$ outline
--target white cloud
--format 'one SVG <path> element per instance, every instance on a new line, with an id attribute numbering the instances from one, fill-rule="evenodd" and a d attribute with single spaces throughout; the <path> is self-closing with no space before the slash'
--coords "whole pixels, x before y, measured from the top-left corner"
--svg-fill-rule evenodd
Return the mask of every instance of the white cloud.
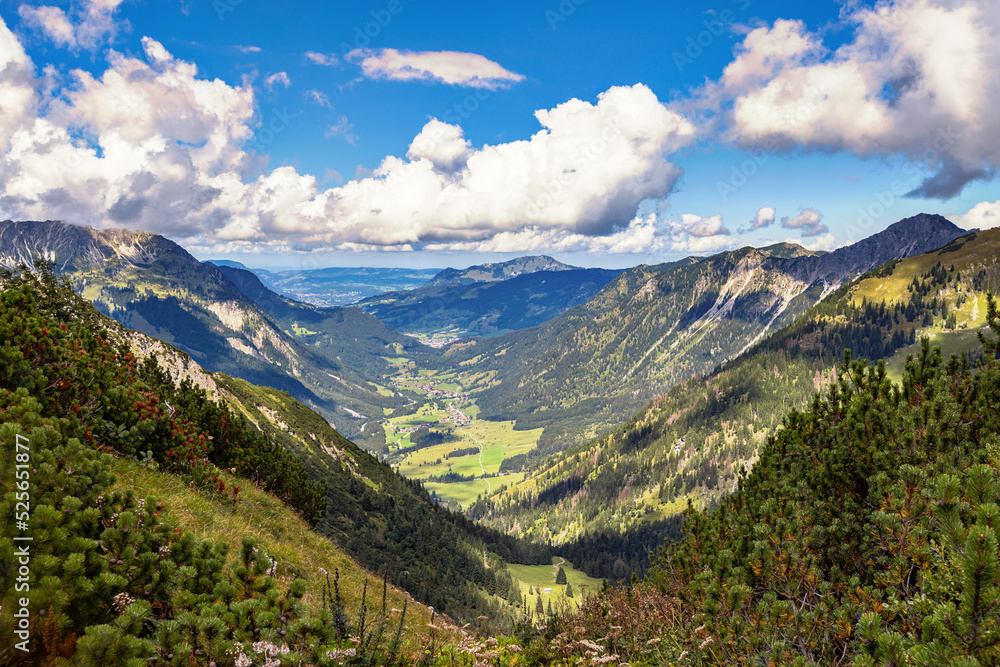
<path id="1" fill-rule="evenodd" d="M 710 237 L 722 235 L 730 235 L 730 230 L 725 227 L 723 223 L 723 219 L 721 214 L 710 217 L 706 217 L 690 214 L 681 214 L 681 224 L 684 231 L 691 236 L 698 237 Z"/>
<path id="2" fill-rule="evenodd" d="M 306 97 L 311 101 L 321 106 L 328 108 L 332 110 L 333 106 L 327 95 L 315 89 L 306 91 Z"/>
<path id="3" fill-rule="evenodd" d="M 838 247 L 834 235 L 828 232 L 820 235 L 805 239 L 801 238 L 786 238 L 783 242 L 799 245 L 809 250 L 816 251 L 830 251 L 834 250 Z M 852 245 L 853 241 L 849 241 L 843 246 Z M 771 243 L 767 242 L 765 245 Z"/>
<path id="4" fill-rule="evenodd" d="M 479 54 L 447 51 L 435 52 L 428 51 L 422 52 L 399 51 L 395 49 L 358 49 L 347 54 L 350 61 L 359 61 L 363 74 L 369 78 L 405 81 L 419 80 L 489 89 L 501 88 L 524 80 L 525 76 L 510 71 Z"/>
<path id="5" fill-rule="evenodd" d="M 914 163 L 913 176 L 924 170 L 931 172 L 909 195 L 945 199 L 955 196 L 970 180 L 989 180 L 1000 166 L 1000 116 L 994 112 L 1000 104 L 1000 47 L 1000 6 L 993 0 L 900 0 L 868 6 L 849 2 L 842 16 L 854 31 L 846 42 L 832 51 L 824 46 L 820 33 L 810 33 L 802 22 L 781 20 L 750 32 L 737 49 L 737 58 L 726 68 L 722 77 L 702 90 L 699 103 L 722 111 L 729 137 L 741 144 L 774 150 L 798 148 L 849 151 L 861 156 L 903 155 Z"/>
<path id="6" fill-rule="evenodd" d="M 119 27 L 113 15 L 123 0 L 83 0 L 82 2 L 69 4 L 72 8 L 70 15 L 60 7 L 20 5 L 18 13 L 25 25 L 39 30 L 58 46 L 74 49 L 79 48 L 94 50 L 113 39 Z"/>
<path id="7" fill-rule="evenodd" d="M 965 229 L 980 229 L 982 230 L 1000 227 L 1000 200 L 993 202 L 984 201 L 977 204 L 967 212 L 961 215 L 949 216 L 950 220 L 957 225 Z"/>
<path id="8" fill-rule="evenodd" d="M 411 160 L 427 159 L 440 171 L 451 172 L 464 167 L 471 153 L 469 141 L 465 139 L 462 128 L 433 119 L 424 126 L 424 127 L 411 144 L 406 156 Z"/>
<path id="9" fill-rule="evenodd" d="M 776 220 L 776 212 L 775 208 L 768 206 L 762 206 L 757 212 L 754 217 L 750 222 L 750 227 L 748 231 L 752 232 L 770 226 Z"/>
<path id="10" fill-rule="evenodd" d="M 34 79 L 34 66 L 0 18 L 0 88 L 6 102 L 0 117 L 0 140 L 10 147 L 0 154 L 0 218 L 60 218 L 76 223 L 145 229 L 206 246 L 219 243 L 257 243 L 302 250 L 348 243 L 400 247 L 429 243 L 481 242 L 499 233 L 575 234 L 584 237 L 602 237 L 610 250 L 623 252 L 647 227 L 629 225 L 642 201 L 667 197 L 682 172 L 665 157 L 693 140 L 694 126 L 659 102 L 646 86 L 616 87 L 601 94 L 595 103 L 575 99 L 535 113 L 541 127 L 531 138 L 494 145 L 471 146 L 459 127 L 432 120 L 416 135 L 407 157 L 388 156 L 373 170 L 337 187 L 321 190 L 315 177 L 285 166 L 253 178 L 258 159 L 247 150 L 267 145 L 259 139 L 274 123 L 257 115 L 253 89 L 249 81 L 238 87 L 200 77 L 194 64 L 176 59 L 157 41 L 143 38 L 144 60 L 110 51 L 105 72 L 70 71 L 68 81 Z M 353 140 L 351 124 L 343 117 L 330 127 L 330 134 Z M 39 89 L 53 101 L 39 113 Z"/>
<path id="11" fill-rule="evenodd" d="M 263 50 L 259 47 L 251 45 L 246 46 L 241 46 L 235 47 L 242 53 L 248 54 L 251 53 L 259 53 Z"/>
<path id="12" fill-rule="evenodd" d="M 734 247 L 738 244 L 721 224 L 721 215 L 710 218 L 684 214 L 681 223 L 670 219 L 662 220 L 655 214 L 634 217 L 626 226 L 613 229 L 606 235 L 591 236 L 562 229 L 542 229 L 536 226 L 498 233 L 487 239 L 476 241 L 432 243 L 425 246 L 425 250 L 503 253 L 574 253 L 585 252 L 603 254 L 636 255 L 665 255 L 681 253 L 709 253 Z M 711 226 L 719 231 L 714 234 L 706 233 Z"/>
<path id="13" fill-rule="evenodd" d="M 58 46 L 73 48 L 77 47 L 77 41 L 74 27 L 62 8 L 49 6 L 34 7 L 29 5 L 21 5 L 18 9 L 18 13 L 25 25 L 41 30 L 45 34 Z"/>
<path id="14" fill-rule="evenodd" d="M 33 67 L 19 41 L 0 17 L 0 99 L 4 100 L 0 108 L 0 154 L 6 153 L 10 139 L 16 131 L 23 128 L 32 121 L 38 101 L 38 96 L 35 91 Z"/>
<path id="15" fill-rule="evenodd" d="M 286 88 L 290 87 L 291 83 L 290 79 L 286 72 L 282 71 L 270 75 L 265 81 L 265 86 L 271 91 L 275 86 L 280 84 Z"/>
<path id="16" fill-rule="evenodd" d="M 322 66 L 335 66 L 339 64 L 339 59 L 334 53 L 326 54 L 313 51 L 309 51 L 304 54 L 305 58 L 314 64 Z"/>
<path id="17" fill-rule="evenodd" d="M 805 208 L 800 210 L 798 215 L 793 218 L 787 216 L 782 218 L 781 223 L 783 228 L 801 230 L 801 234 L 806 237 L 816 237 L 828 233 L 829 229 L 826 225 L 821 223 L 823 217 L 821 213 L 812 208 Z"/>
<path id="18" fill-rule="evenodd" d="M 340 115 L 336 122 L 328 126 L 325 135 L 328 138 L 340 136 L 352 146 L 357 142 L 358 136 L 353 132 L 354 125 L 350 123 L 345 115 Z"/>
<path id="19" fill-rule="evenodd" d="M 255 111 L 251 88 L 233 88 L 220 81 L 199 80 L 194 65 L 174 60 L 158 42 L 144 39 L 147 62 L 108 52 L 109 67 L 98 79 L 81 70 L 71 71 L 72 85 L 61 90 L 44 117 L 36 117 L 30 99 L 25 105 L 32 117 L 16 125 L 0 162 L 0 207 L 3 217 L 26 219 L 59 219 L 98 226 L 118 225 L 176 235 L 212 234 L 230 214 L 226 209 L 226 196 L 243 187 L 236 175 L 248 165 L 247 156 L 237 146 L 252 135 L 248 125 Z M 9 67 L 0 72 L 0 87 L 5 89 L 19 81 Z"/>

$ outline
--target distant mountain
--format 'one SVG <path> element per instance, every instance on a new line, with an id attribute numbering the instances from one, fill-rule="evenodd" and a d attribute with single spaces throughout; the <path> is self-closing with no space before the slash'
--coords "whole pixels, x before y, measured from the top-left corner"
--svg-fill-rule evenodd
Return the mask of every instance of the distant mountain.
<path id="1" fill-rule="evenodd" d="M 472 517 L 517 535 L 563 544 L 559 552 L 593 576 L 616 577 L 646 567 L 645 552 L 661 544 L 665 535 L 680 537 L 681 513 L 691 498 L 698 507 L 711 507 L 737 488 L 742 469 L 750 470 L 768 436 L 776 433 L 789 410 L 806 410 L 816 392 L 825 392 L 836 375 L 834 369 L 849 348 L 854 359 L 885 360 L 889 378 L 902 378 L 908 354 L 920 358 L 922 335 L 943 349 L 945 360 L 952 354 L 982 354 L 977 334 L 986 323 L 986 293 L 1000 291 L 1000 228 L 981 232 L 967 232 L 931 252 L 888 262 L 839 288 L 821 302 L 717 371 L 680 383 L 658 395 L 612 432 L 538 462 L 521 483 L 471 508 Z M 629 563 L 616 563 L 618 553 Z"/>
<path id="2" fill-rule="evenodd" d="M 359 309 L 351 307 L 321 308 L 284 297 L 267 288 L 252 271 L 223 265 L 219 270 L 236 285 L 240 292 L 264 311 L 285 331 L 302 343 L 336 361 L 348 364 L 367 378 L 379 379 L 391 369 L 386 357 L 406 356 L 411 359 L 424 362 L 437 354 L 434 350 L 399 332 Z"/>
<path id="3" fill-rule="evenodd" d="M 522 329 L 542 324 L 572 307 L 587 302 L 622 271 L 593 269 L 566 269 L 546 269 L 505 279 L 480 282 L 467 282 L 460 280 L 442 282 L 435 280 L 422 287 L 409 291 L 388 293 L 360 301 L 358 307 L 398 330 L 413 333 L 427 333 L 454 332 L 456 336 L 489 334 Z"/>
<path id="4" fill-rule="evenodd" d="M 564 264 L 548 256 L 526 256 L 504 262 L 496 263 L 488 263 L 469 267 L 465 269 L 455 269 L 449 268 L 443 270 L 426 283 L 427 287 L 450 284 L 469 284 L 479 282 L 502 281 L 528 274 L 545 271 L 566 271 L 580 268 Z"/>
<path id="5" fill-rule="evenodd" d="M 460 370 L 462 362 L 477 357 L 476 376 L 468 388 L 481 390 L 477 395 L 481 418 L 517 419 L 518 428 L 545 428 L 537 456 L 558 450 L 609 429 L 670 386 L 695 375 L 708 373 L 766 336 L 788 324 L 847 281 L 885 262 L 934 250 L 966 232 L 940 216 L 920 215 L 898 222 L 874 236 L 834 252 L 821 255 L 784 246 L 765 249 L 744 248 L 699 260 L 656 266 L 639 266 L 624 272 L 589 301 L 540 326 L 471 344 L 450 352 L 447 363 Z"/>
<path id="6" fill-rule="evenodd" d="M 332 358 L 287 332 L 222 272 L 240 270 L 201 263 L 178 245 L 158 235 L 124 230 L 98 230 L 57 222 L 22 222 L 0 221 L 0 265 L 11 268 L 40 256 L 54 263 L 58 271 L 71 280 L 77 292 L 104 312 L 128 327 L 160 339 L 190 354 L 200 365 L 259 384 L 283 390 L 326 415 L 347 436 L 357 436 L 366 422 L 383 417 L 383 408 L 400 406 L 405 401 L 368 383 L 366 369 L 372 362 L 372 348 L 353 348 L 357 329 L 385 328 L 367 315 L 367 323 L 341 331 L 343 348 L 353 350 Z M 390 356 L 396 351 L 391 343 L 383 355 Z M 398 335 L 397 343 L 409 343 L 408 339 Z"/>
<path id="7" fill-rule="evenodd" d="M 275 271 L 260 269 L 251 269 L 270 289 L 301 302 L 323 307 L 349 305 L 365 298 L 393 291 L 412 289 L 420 286 L 438 273 L 439 269 L 418 269 L 379 267 L 330 267 L 319 269 L 294 269 Z"/>
<path id="8" fill-rule="evenodd" d="M 226 266 L 230 267 L 244 269 L 248 268 L 243 264 L 241 262 L 229 260 L 208 260 L 208 262 L 217 266 Z"/>
<path id="9" fill-rule="evenodd" d="M 760 248 L 761 252 L 773 257 L 786 258 L 792 258 L 802 256 L 819 256 L 827 253 L 824 251 L 811 251 L 797 244 L 785 242 L 781 242 L 766 247 Z"/>

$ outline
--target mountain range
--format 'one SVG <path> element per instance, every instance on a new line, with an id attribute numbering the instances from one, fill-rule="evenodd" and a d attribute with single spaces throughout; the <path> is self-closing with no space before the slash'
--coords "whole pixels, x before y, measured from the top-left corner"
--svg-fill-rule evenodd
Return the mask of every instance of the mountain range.
<path id="1" fill-rule="evenodd" d="M 457 370 L 474 362 L 475 373 L 466 373 L 469 389 L 477 390 L 482 418 L 517 419 L 518 429 L 545 428 L 536 454 L 541 457 L 612 428 L 670 386 L 698 374 L 706 374 L 791 322 L 846 282 L 886 262 L 927 252 L 968 233 L 941 216 L 920 215 L 897 222 L 871 237 L 830 253 L 818 254 L 785 244 L 761 249 L 745 248 L 700 259 L 691 258 L 668 264 L 636 267 L 623 272 L 590 300 L 537 327 L 448 348 L 445 358 L 446 367 Z"/>
<path id="2" fill-rule="evenodd" d="M 197 362 L 217 371 L 285 391 L 321 412 L 349 436 L 359 435 L 364 424 L 382 416 L 383 409 L 402 405 L 406 402 L 366 380 L 372 360 L 371 354 L 325 355 L 290 328 L 287 332 L 231 281 L 219 266 L 200 262 L 177 244 L 154 234 L 116 230 L 96 230 L 58 222 L 4 222 L 0 222 L 0 266 L 12 268 L 40 257 L 53 263 L 58 272 L 71 280 L 76 290 L 103 312 L 127 326 L 167 342 L 190 354 Z M 321 321 L 327 316 L 340 319 L 331 336 L 347 347 L 369 343 L 375 336 L 386 357 L 418 343 L 387 328 L 361 311 L 325 311 L 301 303 L 299 315 Z M 328 334 L 325 345 L 339 349 Z M 263 296 L 243 285 L 259 299 Z M 285 303 L 276 295 L 271 296 L 274 301 Z"/>
<path id="3" fill-rule="evenodd" d="M 526 256 L 504 262 L 488 263 L 472 266 L 465 269 L 458 269 L 448 268 L 439 272 L 423 286 L 428 287 L 434 287 L 442 285 L 466 285 L 478 282 L 488 282 L 503 281 L 527 274 L 548 271 L 554 272 L 575 270 L 579 268 L 565 264 L 547 256 Z"/>
<path id="4" fill-rule="evenodd" d="M 499 265 L 484 265 L 446 276 L 444 271 L 424 286 L 403 292 L 390 292 L 362 300 L 356 306 L 381 321 L 401 331 L 426 334 L 453 333 L 458 336 L 492 334 L 524 329 L 542 324 L 572 307 L 588 301 L 621 272 L 602 269 L 578 269 L 562 265 L 557 268 L 547 264 L 526 263 L 517 265 L 521 269 L 518 273 L 511 269 L 513 262 L 508 263 L 488 274 L 488 268 Z M 487 280 L 473 279 L 488 276 L 493 278 Z"/>
<path id="5" fill-rule="evenodd" d="M 617 429 L 542 461 L 522 482 L 474 506 L 469 513 L 481 521 L 517 535 L 566 545 L 562 552 L 596 576 L 614 577 L 646 566 L 645 552 L 656 549 L 665 536 L 680 539 L 681 514 L 690 499 L 700 507 L 712 507 L 738 488 L 743 475 L 753 467 L 763 443 L 782 426 L 786 413 L 806 408 L 817 392 L 824 393 L 836 379 L 835 366 L 848 348 L 853 358 L 885 363 L 888 376 L 902 378 L 907 357 L 920 354 L 919 337 L 925 336 L 948 355 L 980 355 L 979 331 L 986 324 L 987 294 L 1000 289 L 1000 270 L 995 261 L 1000 248 L 1000 229 L 967 233 L 928 253 L 890 262 L 848 282 L 786 326 L 711 373 L 682 382 L 661 393 Z"/>
<path id="6" fill-rule="evenodd" d="M 941 544 L 973 545 L 936 534 L 948 527 L 908 500 L 939 495 L 933 513 L 952 511 L 954 493 L 980 504 L 997 494 L 962 489 L 991 489 L 975 461 L 996 464 L 986 400 L 996 371 L 985 334 L 1000 331 L 990 293 L 1000 289 L 1000 230 L 963 231 L 939 216 L 920 215 L 834 253 L 814 253 L 790 243 L 619 271 L 581 286 L 586 270 L 529 260 L 496 269 L 478 268 L 379 302 L 411 301 L 376 314 L 419 323 L 421 302 L 460 294 L 520 329 L 498 335 L 462 338 L 435 350 L 358 307 L 321 308 L 277 293 L 243 265 L 199 261 L 167 239 L 144 233 L 94 230 L 54 222 L 0 223 L 0 265 L 40 264 L 38 277 L 5 277 L 5 309 L 0 322 L 29 363 L 11 365 L 2 376 L 20 429 L 40 414 L 121 459 L 101 459 L 142 492 L 154 489 L 239 523 L 245 520 L 234 483 L 252 484 L 247 497 L 269 513 L 249 520 L 268 527 L 266 563 L 294 561 L 275 518 L 308 543 L 287 509 L 294 508 L 337 546 L 321 558 L 339 559 L 347 577 L 365 576 L 348 558 L 458 619 L 499 620 L 506 629 L 524 612 L 517 641 L 532 647 L 534 664 L 547 664 L 560 649 L 532 628 L 533 613 L 553 624 L 600 646 L 609 636 L 607 610 L 681 608 L 701 625 L 663 630 L 693 651 L 706 645 L 703 631 L 740 633 L 744 618 L 770 623 L 760 604 L 737 614 L 743 589 L 783 590 L 784 578 L 851 583 L 850 593 L 813 591 L 814 603 L 849 605 L 823 622 L 859 621 L 870 600 L 892 600 L 897 545 L 911 565 Z M 460 515 L 446 511 L 419 482 L 402 477 L 333 427 L 400 458 L 423 451 L 423 464 L 464 479 L 461 457 L 477 457 L 488 490 Z M 650 583 L 602 595 L 575 617 L 541 612 L 541 587 L 568 561 L 595 577 L 617 582 L 648 573 Z M 541 430 L 537 445 L 505 430 L 475 430 L 468 419 L 515 420 L 517 431 Z M 502 450 L 476 441 L 484 433 L 502 434 L 520 454 L 484 464 Z M 528 312 L 502 303 L 550 299 L 534 325 Z M 969 546 L 946 562 L 953 572 L 972 567 Z M 427 422 L 440 403 L 446 405 L 451 427 Z M 391 417 L 399 439 L 388 448 L 383 427 Z M 589 289 L 594 295 L 566 310 L 558 305 Z M 82 299 L 55 285 L 50 270 L 64 277 Z M 857 559 L 872 546 L 867 540 L 882 540 L 878 558 Z M 843 627 L 834 642 L 862 651 Z M 97 461 L 72 449 L 72 469 Z M 205 455 L 176 456 L 174 448 L 203 446 Z M 124 341 L 133 353 L 107 351 L 107 339 Z M 115 495 L 115 511 L 134 512 L 128 497 Z M 67 367 L 63 360 L 75 344 L 86 353 Z M 722 612 L 714 579 L 730 587 Z M 212 479 L 194 471 L 202 462 L 219 468 Z M 811 554 L 800 558 L 773 548 L 780 543 Z M 845 351 L 876 366 L 839 362 Z M 629 655 L 648 655 L 652 645 L 645 638 Z M 914 541 L 894 541 L 915 520 Z M 960 355 L 947 364 L 929 346 Z M 970 481 L 953 493 L 949 474 Z M 189 557 L 170 548 L 169 567 Z M 452 443 L 444 435 L 465 431 L 470 439 Z M 728 642 L 719 649 L 736 656 L 742 650 Z M 210 539 L 235 539 L 220 528 Z M 318 547 L 302 547 L 314 564 Z M 719 577 L 705 579 L 700 561 Z M 927 564 L 920 577 L 940 576 Z M 808 651 L 830 652 L 822 641 Z"/>

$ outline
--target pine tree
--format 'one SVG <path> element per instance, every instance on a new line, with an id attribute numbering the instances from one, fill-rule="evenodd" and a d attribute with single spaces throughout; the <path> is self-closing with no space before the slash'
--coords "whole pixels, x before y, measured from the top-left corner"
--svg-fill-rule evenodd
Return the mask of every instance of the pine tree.
<path id="1" fill-rule="evenodd" d="M 567 576 L 562 566 L 559 566 L 555 581 L 556 585 L 565 585 L 567 582 Z"/>

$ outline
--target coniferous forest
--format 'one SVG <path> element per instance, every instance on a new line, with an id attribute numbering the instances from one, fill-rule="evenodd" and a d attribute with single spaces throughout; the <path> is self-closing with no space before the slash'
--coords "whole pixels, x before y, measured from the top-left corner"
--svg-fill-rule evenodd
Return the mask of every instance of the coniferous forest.
<path id="1" fill-rule="evenodd" d="M 884 364 L 852 359 L 849 353 L 805 409 L 790 411 L 761 447 L 758 461 L 714 507 L 687 510 L 668 530 L 652 561 L 623 584 L 586 597 L 577 608 L 522 609 L 503 562 L 547 557 L 426 504 L 429 519 L 413 513 L 422 491 L 414 483 L 383 493 L 397 478 L 360 451 L 320 479 L 316 469 L 187 380 L 177 385 L 154 358 L 140 359 L 115 334 L 120 330 L 45 268 L 3 275 L 4 437 L 32 442 L 31 455 L 4 449 L 4 471 L 25 470 L 32 501 L 34 591 L 29 614 L 45 633 L 31 644 L 30 660 L 52 664 L 221 664 L 244 657 L 336 664 L 362 656 L 365 664 L 576 664 L 610 662 L 637 664 L 1000 664 L 1000 474 L 1000 361 L 1000 314 L 989 296 L 982 354 L 945 357 L 926 341 L 907 361 L 901 383 L 890 380 Z M 238 548 L 177 528 L 175 509 L 116 483 L 128 470 L 155 471 L 235 512 L 263 490 L 386 580 L 366 582 L 361 598 L 341 592 L 339 568 L 320 576 L 290 569 L 247 537 Z M 446 618 L 421 629 L 412 620 L 418 611 L 389 607 L 393 557 L 411 568 L 407 577 L 433 577 L 432 545 L 463 539 L 485 570 L 461 570 L 456 559 L 444 569 L 458 585 L 439 584 L 427 602 L 458 619 L 480 612 L 509 618 L 476 636 Z M 854 319 L 874 322 L 921 317 L 921 309 L 862 305 Z M 572 559 L 630 549 L 591 539 L 559 552 Z M 384 515 L 384 535 L 358 538 L 344 520 L 362 532 Z M 6 605 L 17 605 L 14 568 L 5 570 Z M 4 497 L 4 517 L 17 515 L 17 492 L 13 485 Z M 412 521 L 419 540 L 390 532 Z M 382 566 L 363 548 L 379 538 Z M 16 620 L 7 617 L 4 636 L 15 638 Z M 368 493 L 362 478 L 376 482 L 382 494 Z M 15 561 L 14 543 L 6 542 L 5 562 Z M 561 567 L 555 580 L 572 592 Z M 429 573 L 411 567 L 423 558 Z M 910 289 L 919 305 L 920 282 Z"/>

